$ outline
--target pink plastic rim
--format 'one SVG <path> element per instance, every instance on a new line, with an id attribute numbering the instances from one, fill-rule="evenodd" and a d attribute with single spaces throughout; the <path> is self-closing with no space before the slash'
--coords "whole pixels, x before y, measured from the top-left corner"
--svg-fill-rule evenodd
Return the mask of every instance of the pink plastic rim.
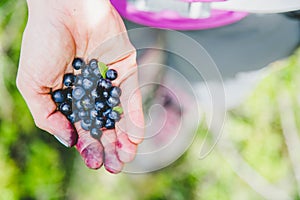
<path id="1" fill-rule="evenodd" d="M 173 11 L 164 11 L 155 13 L 151 12 L 137 10 L 133 5 L 127 4 L 126 0 L 111 0 L 111 2 L 119 13 L 126 19 L 135 23 L 151 27 L 163 29 L 182 30 L 199 30 L 210 29 L 228 25 L 239 21 L 249 14 L 245 12 L 238 12 L 218 10 L 212 10 L 210 18 L 201 19 L 197 19 L 185 18 L 179 15 Z"/>

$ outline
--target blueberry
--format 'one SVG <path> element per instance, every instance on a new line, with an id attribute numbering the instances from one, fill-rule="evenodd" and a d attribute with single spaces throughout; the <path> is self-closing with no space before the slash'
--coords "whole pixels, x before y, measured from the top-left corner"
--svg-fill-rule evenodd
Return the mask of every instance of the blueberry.
<path id="1" fill-rule="evenodd" d="M 94 106 L 93 101 L 87 96 L 83 97 L 83 98 L 81 102 L 84 109 L 87 110 L 92 109 Z"/>
<path id="2" fill-rule="evenodd" d="M 98 128 L 92 128 L 90 131 L 90 133 L 91 137 L 96 138 L 94 139 L 100 140 L 100 139 L 102 135 L 102 131 Z"/>
<path id="3" fill-rule="evenodd" d="M 112 87 L 111 91 L 110 92 L 110 96 L 118 98 L 120 97 L 122 92 L 120 88 L 118 87 Z"/>
<path id="4" fill-rule="evenodd" d="M 65 116 L 66 114 L 66 116 L 71 114 L 72 112 L 72 107 L 70 103 L 68 102 L 62 102 L 64 103 L 60 104 L 59 109 Z"/>
<path id="5" fill-rule="evenodd" d="M 86 90 L 92 90 L 94 85 L 92 81 L 90 79 L 86 78 L 83 79 L 82 87 Z"/>
<path id="6" fill-rule="evenodd" d="M 72 95 L 75 100 L 79 100 L 82 99 L 85 94 L 85 90 L 80 86 L 78 86 L 74 88 L 72 94 Z"/>
<path id="7" fill-rule="evenodd" d="M 93 122 L 89 119 L 85 119 L 81 121 L 81 125 L 82 129 L 86 130 L 86 131 L 90 130 L 92 123 Z"/>
<path id="8" fill-rule="evenodd" d="M 95 121 L 94 119 L 94 124 L 95 128 L 103 128 L 105 124 L 105 119 L 102 117 L 96 117 Z"/>
<path id="9" fill-rule="evenodd" d="M 95 108 L 97 111 L 101 111 L 105 109 L 106 107 L 106 103 L 102 101 L 95 101 Z"/>
<path id="10" fill-rule="evenodd" d="M 109 109 L 105 110 L 102 115 L 105 117 L 109 117 L 108 116 L 112 110 L 110 107 Z"/>
<path id="11" fill-rule="evenodd" d="M 88 111 L 82 110 L 81 109 L 78 113 L 78 117 L 82 120 L 88 118 L 89 116 L 89 115 Z"/>
<path id="12" fill-rule="evenodd" d="M 96 59 L 91 59 L 93 60 L 90 60 L 89 64 L 90 68 L 94 70 L 94 69 L 98 69 L 98 62 Z M 100 70 L 98 70 L 98 71 L 99 71 Z"/>
<path id="13" fill-rule="evenodd" d="M 108 115 L 108 119 L 109 118 L 117 122 L 118 121 L 120 120 L 120 116 L 118 112 L 112 110 Z"/>
<path id="14" fill-rule="evenodd" d="M 63 84 L 68 87 L 74 86 L 73 85 L 75 81 L 76 77 L 74 74 L 70 73 L 66 74 L 65 74 L 63 78 Z"/>
<path id="15" fill-rule="evenodd" d="M 54 91 L 52 94 L 53 101 L 57 103 L 59 110 L 67 117 L 70 122 L 74 123 L 81 120 L 81 127 L 85 130 L 89 130 L 92 137 L 100 139 L 102 132 L 99 128 L 105 127 L 112 130 L 115 126 L 115 122 L 120 121 L 120 114 L 117 112 L 111 109 L 119 104 L 120 104 L 121 89 L 112 85 L 112 81 L 118 77 L 118 74 L 116 70 L 110 69 L 106 72 L 106 79 L 103 78 L 98 67 L 98 61 L 95 59 L 90 60 L 89 64 L 87 64 L 80 58 L 75 58 L 72 63 L 72 66 L 77 70 L 81 69 L 81 74 L 75 76 L 74 74 L 70 73 L 65 74 L 63 78 L 63 83 L 68 89 Z M 73 102 L 73 109 L 72 106 L 72 100 Z M 75 85 L 75 88 L 71 87 Z"/>
<path id="16" fill-rule="evenodd" d="M 72 101 L 72 93 L 73 89 L 72 88 L 68 88 L 64 90 L 65 95 L 64 93 L 66 100 L 71 101 Z"/>
<path id="17" fill-rule="evenodd" d="M 113 120 L 109 118 L 106 120 L 105 128 L 110 129 L 114 129 L 115 128 L 115 124 L 114 120 Z"/>
<path id="18" fill-rule="evenodd" d="M 75 79 L 75 86 L 81 86 L 82 85 L 83 77 L 82 75 L 77 75 Z"/>
<path id="19" fill-rule="evenodd" d="M 102 78 L 102 76 L 98 68 L 93 70 L 93 75 L 97 77 L 98 78 Z"/>
<path id="20" fill-rule="evenodd" d="M 106 78 L 112 81 L 116 79 L 118 75 L 117 71 L 113 69 L 109 69 L 106 73 Z"/>
<path id="21" fill-rule="evenodd" d="M 82 76 L 86 78 L 90 76 L 91 75 L 91 71 L 90 68 L 86 67 L 87 68 L 82 69 L 81 74 L 82 72 Z"/>
<path id="22" fill-rule="evenodd" d="M 102 94 L 102 97 L 106 99 L 109 97 L 109 93 L 106 91 L 105 90 Z"/>
<path id="23" fill-rule="evenodd" d="M 112 108 L 118 105 L 120 102 L 119 98 L 113 97 L 109 97 L 107 101 L 107 105 Z"/>
<path id="24" fill-rule="evenodd" d="M 78 121 L 79 121 L 78 115 L 74 112 L 72 113 L 71 114 L 67 116 L 68 120 L 72 123 L 74 123 Z"/>
<path id="25" fill-rule="evenodd" d="M 98 93 L 95 87 L 91 92 L 92 99 L 93 98 L 95 99 L 99 97 Z"/>
<path id="26" fill-rule="evenodd" d="M 64 93 L 62 90 L 57 90 L 52 93 L 52 98 L 55 103 L 60 103 L 64 102 L 65 98 Z"/>
<path id="27" fill-rule="evenodd" d="M 80 58 L 75 58 L 72 63 L 72 65 L 75 70 L 79 70 L 81 67 L 82 69 L 85 64 L 84 61 Z"/>
<path id="28" fill-rule="evenodd" d="M 73 110 L 82 110 L 83 108 L 83 107 L 80 100 L 76 101 L 75 102 L 73 105 Z"/>
<path id="29" fill-rule="evenodd" d="M 93 109 L 91 110 L 90 111 L 90 118 L 94 120 L 94 118 L 95 120 L 98 114 L 97 110 Z"/>
<path id="30" fill-rule="evenodd" d="M 98 83 L 98 87 L 101 88 L 106 89 L 106 90 L 111 88 L 112 86 L 112 84 L 109 80 L 101 78 Z"/>

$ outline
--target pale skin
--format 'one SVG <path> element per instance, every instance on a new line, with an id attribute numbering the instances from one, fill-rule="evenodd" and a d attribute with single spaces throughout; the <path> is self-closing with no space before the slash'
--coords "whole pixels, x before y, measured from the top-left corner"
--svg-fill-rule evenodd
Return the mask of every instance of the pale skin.
<path id="1" fill-rule="evenodd" d="M 143 141 L 144 123 L 141 101 L 141 96 L 138 85 L 136 58 L 135 50 L 128 39 L 124 25 L 120 17 L 111 5 L 109 1 L 105 0 L 28 0 L 29 19 L 23 36 L 19 68 L 17 78 L 17 85 L 27 104 L 38 127 L 52 134 L 68 147 L 75 146 L 89 168 L 97 169 L 104 165 L 107 170 L 115 174 L 122 170 L 124 163 L 132 161 L 136 153 L 137 145 Z M 119 72 L 119 79 L 112 84 L 119 86 L 122 90 L 121 105 L 124 111 L 123 117 L 114 130 L 104 130 L 100 141 L 92 138 L 89 133 L 81 128 L 80 123 L 72 125 L 63 114 L 56 110 L 56 104 L 52 101 L 50 93 L 63 87 L 62 80 L 64 74 L 75 72 L 71 65 L 74 57 L 81 57 L 86 61 L 93 58 L 100 60 Z"/>

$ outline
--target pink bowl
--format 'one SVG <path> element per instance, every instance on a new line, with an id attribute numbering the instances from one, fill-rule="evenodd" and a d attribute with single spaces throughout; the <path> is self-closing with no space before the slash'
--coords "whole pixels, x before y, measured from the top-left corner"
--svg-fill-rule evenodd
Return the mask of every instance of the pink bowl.
<path id="1" fill-rule="evenodd" d="M 151 12 L 138 10 L 132 5 L 125 0 L 111 0 L 111 2 L 120 14 L 122 16 L 126 19 L 142 25 L 163 29 L 182 30 L 198 30 L 215 28 L 231 24 L 236 22 L 242 19 L 247 16 L 247 12 L 238 12 L 217 10 L 212 9 L 210 18 L 200 19 L 193 19 L 180 16 L 176 12 L 172 11 Z M 191 2 L 196 0 L 183 0 Z M 212 1 L 210 0 L 200 0 L 203 1 Z M 219 1 L 224 1 L 222 0 L 216 0 Z"/>

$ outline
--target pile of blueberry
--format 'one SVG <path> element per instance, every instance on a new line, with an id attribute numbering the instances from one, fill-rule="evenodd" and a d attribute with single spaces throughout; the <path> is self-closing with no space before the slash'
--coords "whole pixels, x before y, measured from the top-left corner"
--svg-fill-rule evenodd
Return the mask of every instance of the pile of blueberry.
<path id="1" fill-rule="evenodd" d="M 114 69 L 110 69 L 103 63 L 99 62 L 95 59 L 93 59 L 87 64 L 80 58 L 75 58 L 72 63 L 73 68 L 76 70 L 81 70 L 81 73 L 77 75 L 70 73 L 64 75 L 63 79 L 64 89 L 57 90 L 52 93 L 52 99 L 57 105 L 57 109 L 65 115 L 71 123 L 74 123 L 80 121 L 82 129 L 89 131 L 92 137 L 99 139 L 102 134 L 101 128 L 111 129 L 115 129 L 115 122 L 118 122 L 122 113 L 122 108 L 119 106 L 120 102 L 121 90 L 119 87 L 113 86 L 112 82 L 117 78 L 118 74 Z"/>

